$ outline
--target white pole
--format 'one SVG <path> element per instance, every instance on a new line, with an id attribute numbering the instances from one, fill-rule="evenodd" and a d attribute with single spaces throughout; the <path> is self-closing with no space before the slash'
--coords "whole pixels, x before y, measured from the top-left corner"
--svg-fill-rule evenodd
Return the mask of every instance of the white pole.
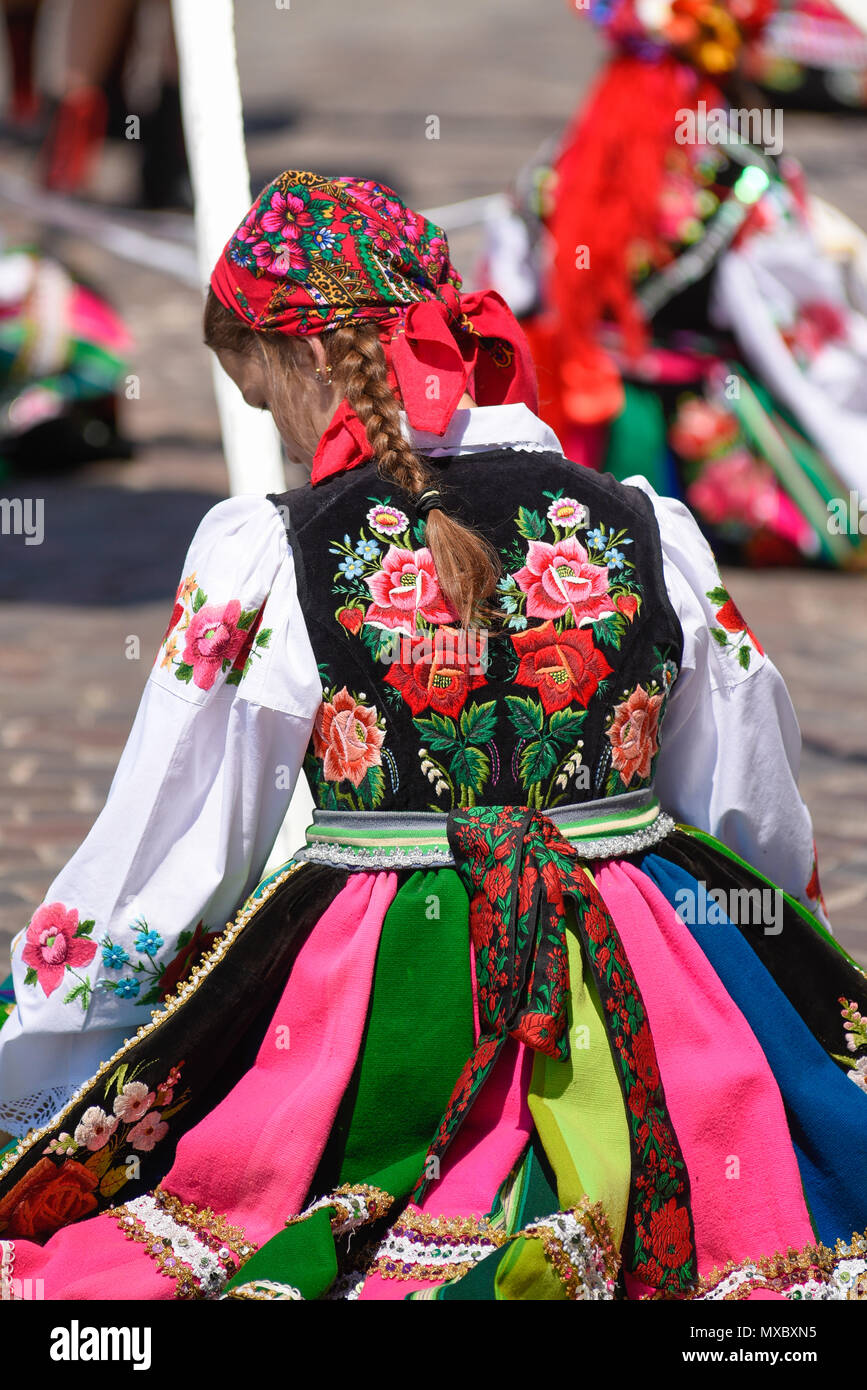
<path id="1" fill-rule="evenodd" d="M 232 0 L 172 0 L 172 7 L 178 57 L 183 120 L 194 199 L 197 248 L 201 285 L 206 287 L 213 266 L 233 229 L 238 225 L 250 205 L 251 195 L 244 136 L 241 94 L 237 67 Z M 214 383 L 231 494 L 282 492 L 286 486 L 279 439 L 270 416 L 249 408 L 214 358 Z M 265 869 L 269 871 L 286 860 L 304 843 L 304 830 L 311 820 L 312 798 L 302 773 Z"/>

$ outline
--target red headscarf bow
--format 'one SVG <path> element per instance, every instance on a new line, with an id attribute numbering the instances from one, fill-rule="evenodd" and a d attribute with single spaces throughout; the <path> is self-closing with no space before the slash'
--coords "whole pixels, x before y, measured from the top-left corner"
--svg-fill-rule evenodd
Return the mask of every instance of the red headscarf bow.
<path id="1" fill-rule="evenodd" d="M 211 276 L 211 286 L 218 298 L 254 330 L 305 335 L 324 333 L 350 319 L 374 321 L 379 327 L 392 387 L 398 390 L 411 427 L 442 435 L 468 388 L 479 405 L 520 402 L 537 409 L 536 379 L 527 341 L 505 301 L 495 291 L 461 295 L 461 278 L 451 264 L 444 232 L 409 208 L 389 189 L 376 183 L 345 178 L 328 179 L 309 173 L 288 171 L 267 186 L 228 243 Z M 344 399 L 322 437 L 313 462 L 312 483 L 357 465 L 373 454 L 361 422 Z"/>

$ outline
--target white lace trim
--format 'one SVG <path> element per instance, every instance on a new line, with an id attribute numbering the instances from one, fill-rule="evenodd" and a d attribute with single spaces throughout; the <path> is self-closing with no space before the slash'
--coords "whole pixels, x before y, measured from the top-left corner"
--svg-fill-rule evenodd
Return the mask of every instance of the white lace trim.
<path id="1" fill-rule="evenodd" d="M 13 1272 L 15 1256 L 14 1244 L 10 1241 L 0 1240 L 0 1301 L 13 1301 L 15 1297 L 13 1278 Z"/>
<path id="2" fill-rule="evenodd" d="M 494 1242 L 483 1239 L 459 1241 L 455 1243 L 447 1236 L 427 1240 L 397 1233 L 393 1231 L 387 1234 L 373 1256 L 374 1261 L 389 1260 L 407 1266 L 449 1266 L 460 1263 L 476 1263 L 499 1248 Z"/>
<path id="3" fill-rule="evenodd" d="M 12 1101 L 0 1102 L 0 1128 L 16 1138 L 21 1139 L 32 1129 L 38 1129 L 50 1124 L 59 1111 L 65 1107 L 76 1089 L 73 1084 L 59 1084 Z"/>

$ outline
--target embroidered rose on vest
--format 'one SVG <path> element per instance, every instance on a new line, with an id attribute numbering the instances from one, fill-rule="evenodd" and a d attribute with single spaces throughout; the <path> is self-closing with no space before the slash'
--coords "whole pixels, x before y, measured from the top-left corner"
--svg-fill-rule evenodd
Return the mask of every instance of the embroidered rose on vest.
<path id="1" fill-rule="evenodd" d="M 577 626 L 584 626 L 616 612 L 609 590 L 607 567 L 589 563 L 586 548 L 574 537 L 568 536 L 554 544 L 536 540 L 530 542 L 525 566 L 514 573 L 513 577 L 522 591 L 527 594 L 526 611 L 529 617 L 558 618 L 570 610 Z"/>
<path id="2" fill-rule="evenodd" d="M 385 682 L 399 691 L 415 716 L 428 707 L 442 714 L 454 716 L 460 713 L 470 691 L 486 684 L 486 674 L 467 650 L 466 634 L 457 629 L 446 626 L 438 628 L 433 639 L 403 640 L 399 644 L 400 660 L 394 662 L 385 678 Z"/>
<path id="3" fill-rule="evenodd" d="M 380 749 L 384 741 L 384 731 L 378 726 L 376 709 L 361 704 L 343 687 L 330 702 L 323 702 L 317 714 L 314 726 L 313 739 L 316 756 L 323 759 L 323 772 L 326 780 L 337 782 L 348 779 L 357 789 L 371 768 L 382 764 Z"/>
<path id="4" fill-rule="evenodd" d="M 97 1176 L 75 1160 L 67 1159 L 59 1169 L 49 1157 L 42 1157 L 0 1202 L 0 1232 L 7 1238 L 29 1239 L 50 1233 L 94 1211 L 98 1204 L 94 1191 L 98 1182 Z"/>
<path id="5" fill-rule="evenodd" d="M 611 674 L 612 669 L 605 657 L 595 646 L 591 633 L 573 627 L 559 634 L 551 621 L 538 627 L 512 635 L 512 641 L 521 662 L 514 683 L 537 688 L 546 713 L 561 709 L 574 701 L 586 708 L 601 680 Z"/>
<path id="6" fill-rule="evenodd" d="M 455 621 L 458 615 L 441 590 L 431 553 L 427 548 L 408 550 L 391 545 L 382 560 L 381 569 L 365 578 L 374 602 L 367 609 L 365 620 L 368 624 L 415 633 L 417 615 L 429 623 L 443 623 Z"/>
<path id="7" fill-rule="evenodd" d="M 635 777 L 639 782 L 649 779 L 653 759 L 658 751 L 658 738 L 659 724 L 664 698 L 661 694 L 648 692 L 640 684 L 626 700 L 615 707 L 613 719 L 606 732 L 611 746 L 611 761 L 627 788 Z"/>

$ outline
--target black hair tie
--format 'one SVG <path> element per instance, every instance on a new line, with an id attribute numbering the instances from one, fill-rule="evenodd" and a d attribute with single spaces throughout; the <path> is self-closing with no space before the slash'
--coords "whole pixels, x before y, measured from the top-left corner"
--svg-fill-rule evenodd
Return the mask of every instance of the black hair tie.
<path id="1" fill-rule="evenodd" d="M 427 489 L 421 493 L 415 501 L 415 506 L 418 513 L 422 516 L 426 516 L 428 512 L 434 509 L 444 509 L 442 494 L 436 489 Z"/>

